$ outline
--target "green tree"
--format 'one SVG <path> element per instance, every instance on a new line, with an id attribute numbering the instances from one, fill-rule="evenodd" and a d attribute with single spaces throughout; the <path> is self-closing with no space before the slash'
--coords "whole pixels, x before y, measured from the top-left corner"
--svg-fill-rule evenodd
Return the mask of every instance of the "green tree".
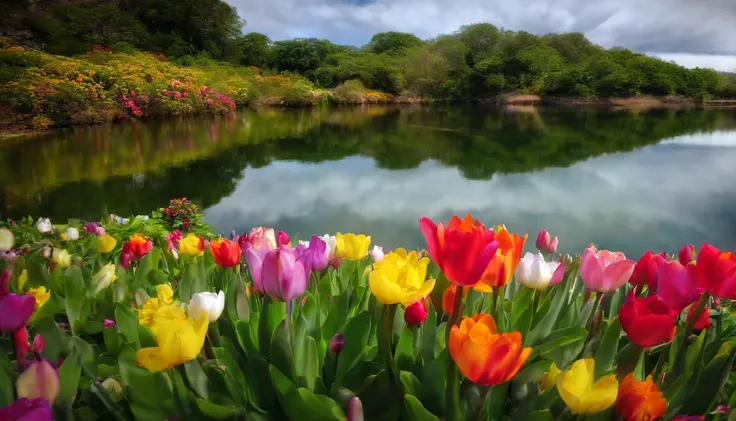
<path id="1" fill-rule="evenodd" d="M 408 49 L 415 47 L 421 46 L 423 43 L 421 39 L 414 35 L 409 33 L 389 31 L 391 32 L 383 32 L 375 34 L 371 39 L 370 43 L 366 46 L 368 51 L 377 54 L 387 53 L 395 55 L 404 53 Z"/>
<path id="2" fill-rule="evenodd" d="M 253 32 L 245 35 L 237 39 L 236 43 L 238 47 L 238 55 L 237 59 L 238 63 L 247 66 L 255 66 L 261 68 L 267 67 L 271 59 L 271 40 L 266 35 Z"/>
<path id="3" fill-rule="evenodd" d="M 313 73 L 325 60 L 327 56 L 345 50 L 344 48 L 334 44 L 327 40 L 312 38 L 306 39 L 297 39 L 274 42 L 272 50 L 272 64 L 278 71 L 288 71 L 298 73 L 310 78 Z"/>

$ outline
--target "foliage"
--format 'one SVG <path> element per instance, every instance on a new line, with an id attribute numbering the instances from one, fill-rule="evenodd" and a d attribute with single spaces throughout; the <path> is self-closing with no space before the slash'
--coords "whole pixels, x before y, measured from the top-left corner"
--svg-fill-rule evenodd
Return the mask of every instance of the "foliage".
<path id="1" fill-rule="evenodd" d="M 366 47 L 370 52 L 377 54 L 385 53 L 395 55 L 403 53 L 405 50 L 422 45 L 422 40 L 410 33 L 394 32 L 383 32 L 373 35 L 370 42 Z"/>

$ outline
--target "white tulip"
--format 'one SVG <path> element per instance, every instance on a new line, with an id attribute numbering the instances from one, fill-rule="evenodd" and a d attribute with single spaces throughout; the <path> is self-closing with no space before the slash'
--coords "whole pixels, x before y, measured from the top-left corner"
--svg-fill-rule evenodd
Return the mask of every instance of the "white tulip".
<path id="1" fill-rule="evenodd" d="M 37 230 L 42 233 L 46 233 L 51 231 L 53 230 L 53 226 L 51 223 L 49 218 L 39 218 L 39 219 L 36 226 Z"/>
<path id="2" fill-rule="evenodd" d="M 334 256 L 335 252 L 336 244 L 336 237 L 333 235 L 326 234 L 321 237 L 323 241 L 325 241 L 329 247 L 330 249 L 330 257 Z"/>
<path id="3" fill-rule="evenodd" d="M 384 253 L 382 247 L 376 245 L 375 244 L 373 248 L 369 253 L 369 255 L 373 258 L 374 262 L 378 263 L 378 262 L 382 261 L 384 257 Z"/>
<path id="4" fill-rule="evenodd" d="M 224 308 L 225 302 L 224 291 L 220 291 L 216 294 L 212 292 L 204 292 L 193 294 L 189 304 L 187 313 L 192 319 L 196 320 L 201 316 L 203 312 L 207 312 L 209 322 L 215 322 L 220 316 Z"/>
<path id="5" fill-rule="evenodd" d="M 557 262 L 545 262 L 543 255 L 540 253 L 534 254 L 527 252 L 519 263 L 515 272 L 516 281 L 525 286 L 538 290 L 543 290 L 547 288 L 552 280 L 554 273 L 561 263 Z"/>
<path id="6" fill-rule="evenodd" d="M 5 228 L 0 228 L 0 252 L 4 253 L 12 249 L 14 245 L 14 237 L 12 233 L 9 229 Z"/>
<path id="7" fill-rule="evenodd" d="M 95 288 L 95 294 L 108 287 L 115 281 L 117 277 L 116 272 L 116 265 L 111 263 L 102 267 L 101 270 L 94 275 L 91 280 L 92 284 Z"/>
<path id="8" fill-rule="evenodd" d="M 70 227 L 66 229 L 64 233 L 68 241 L 73 241 L 78 239 L 79 237 L 79 232 L 76 228 L 72 227 Z"/>

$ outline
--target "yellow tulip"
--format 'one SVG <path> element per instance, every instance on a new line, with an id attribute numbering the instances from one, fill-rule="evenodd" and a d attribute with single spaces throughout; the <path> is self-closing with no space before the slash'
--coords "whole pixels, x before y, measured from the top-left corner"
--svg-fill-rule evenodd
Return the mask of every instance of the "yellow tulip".
<path id="1" fill-rule="evenodd" d="M 168 305 L 173 303 L 173 291 L 168 284 L 161 284 L 156 286 L 157 298 L 163 302 L 163 303 Z"/>
<path id="2" fill-rule="evenodd" d="M 392 304 L 401 303 L 406 306 L 410 305 L 420 300 L 431 292 L 435 284 L 434 280 L 425 280 L 429 258 L 419 259 L 417 254 L 414 250 L 407 255 L 406 250 L 401 248 L 385 255 L 383 261 L 373 264 L 373 270 L 369 275 L 369 288 L 378 301 L 384 304 Z"/>
<path id="3" fill-rule="evenodd" d="M 97 251 L 101 253 L 108 253 L 114 249 L 117 243 L 117 240 L 109 234 L 107 234 L 98 237 L 98 244 Z"/>
<path id="4" fill-rule="evenodd" d="M 50 298 L 50 292 L 43 286 L 36 288 L 29 288 L 28 293 L 34 296 L 35 300 L 35 309 L 38 309 L 46 303 Z"/>
<path id="5" fill-rule="evenodd" d="M 542 389 L 549 389 L 555 386 L 555 380 L 557 376 L 561 373 L 561 370 L 557 367 L 554 361 L 548 371 L 543 374 L 539 381 Z"/>
<path id="6" fill-rule="evenodd" d="M 71 264 L 71 256 L 67 250 L 55 248 L 52 254 L 52 261 L 54 262 L 62 268 L 68 268 Z"/>
<path id="7" fill-rule="evenodd" d="M 198 237 L 194 234 L 190 234 L 184 238 L 179 241 L 179 251 L 184 255 L 197 257 L 203 255 L 204 251 L 204 243 L 202 238 Z"/>
<path id="8" fill-rule="evenodd" d="M 368 253 L 369 246 L 371 241 L 371 237 L 362 234 L 358 235 L 350 233 L 346 234 L 342 234 L 338 232 L 336 235 L 335 257 L 350 260 L 359 260 L 365 257 Z"/>
<path id="9" fill-rule="evenodd" d="M 614 404 L 618 393 L 618 382 L 613 374 L 605 376 L 595 382 L 595 361 L 591 359 L 582 359 L 575 362 L 570 369 L 559 374 L 555 379 L 558 392 L 563 400 L 574 413 L 586 415 L 602 412 Z"/>
<path id="10" fill-rule="evenodd" d="M 152 329 L 158 346 L 140 349 L 136 354 L 136 364 L 153 372 L 161 371 L 187 362 L 196 358 L 203 346 L 208 327 L 208 316 L 205 311 L 197 320 L 185 319 L 174 319 L 162 320 L 155 323 Z"/>

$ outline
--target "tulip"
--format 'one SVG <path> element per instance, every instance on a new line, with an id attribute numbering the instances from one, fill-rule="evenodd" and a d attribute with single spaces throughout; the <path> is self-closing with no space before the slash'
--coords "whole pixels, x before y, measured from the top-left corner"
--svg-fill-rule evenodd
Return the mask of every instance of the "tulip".
<path id="1" fill-rule="evenodd" d="M 401 303 L 406 306 L 413 304 L 429 294 L 433 290 L 435 280 L 426 280 L 426 272 L 429 261 L 428 257 L 419 259 L 416 251 L 411 251 L 408 255 L 405 249 L 400 248 L 387 254 L 382 261 L 374 264 L 369 276 L 369 288 L 378 301 L 384 304 L 392 304 Z"/>
<path id="2" fill-rule="evenodd" d="M 28 294 L 32 295 L 35 301 L 34 305 L 34 309 L 38 309 L 44 305 L 50 298 L 50 292 L 44 286 L 40 286 L 37 288 L 31 288 L 28 290 Z"/>
<path id="3" fill-rule="evenodd" d="M 95 230 L 95 235 L 100 237 L 105 235 L 106 232 L 104 227 L 100 226 L 97 226 Z"/>
<path id="4" fill-rule="evenodd" d="M 4 293 L 0 292 L 0 313 L 3 317 L 0 317 L 0 331 L 12 333 L 24 327 L 34 311 L 36 300 L 32 295 L 18 295 L 11 293 Z M 0 285 L 1 290 L 3 285 Z"/>
<path id="5" fill-rule="evenodd" d="M 262 250 L 251 247 L 245 251 L 245 259 L 247 263 L 247 267 L 256 290 L 262 293 L 263 292 L 262 279 L 262 271 L 263 261 L 267 252 L 266 250 Z"/>
<path id="6" fill-rule="evenodd" d="M 712 322 L 710 316 L 710 311 L 705 307 L 698 317 L 698 319 L 694 321 L 692 325 L 694 330 L 699 331 L 712 327 Z M 696 309 L 697 307 L 697 303 L 690 305 L 687 314 L 687 322 L 691 323 Z"/>
<path id="7" fill-rule="evenodd" d="M 191 233 L 179 241 L 179 251 L 184 255 L 196 257 L 203 255 L 205 246 L 204 245 L 204 238 L 198 237 L 194 234 Z"/>
<path id="8" fill-rule="evenodd" d="M 536 246 L 539 251 L 548 253 L 553 254 L 556 252 L 558 245 L 558 238 L 556 235 L 553 239 L 550 234 L 546 229 L 542 229 L 538 234 L 536 241 Z"/>
<path id="9" fill-rule="evenodd" d="M 0 228 L 0 252 L 8 252 L 13 248 L 14 244 L 14 237 L 12 233 L 9 229 L 5 228 Z"/>
<path id="10" fill-rule="evenodd" d="M 152 242 L 141 234 L 137 233 L 132 235 L 129 239 L 128 244 L 129 248 L 129 252 L 132 258 L 136 260 L 140 260 L 151 251 L 152 247 Z"/>
<path id="11" fill-rule="evenodd" d="M 94 275 L 91 280 L 91 284 L 95 287 L 95 294 L 110 286 L 117 278 L 116 272 L 116 268 L 115 264 L 109 263 L 101 268 L 99 272 Z"/>
<path id="12" fill-rule="evenodd" d="M 335 245 L 335 256 L 347 260 L 359 260 L 365 257 L 368 253 L 371 237 L 362 234 L 358 235 L 350 233 L 346 234 L 342 234 L 338 232 L 336 235 Z"/>
<path id="13" fill-rule="evenodd" d="M 696 273 L 700 284 L 710 295 L 720 298 L 736 299 L 736 256 L 731 252 L 722 252 L 716 248 L 704 242 L 701 248 L 696 264 Z"/>
<path id="14" fill-rule="evenodd" d="M 20 398 L 9 406 L 0 409 L 0 420 L 31 421 L 53 421 L 53 418 L 49 403 L 45 398 L 39 398 L 31 400 L 26 398 Z"/>
<path id="15" fill-rule="evenodd" d="M 220 266 L 229 268 L 240 264 L 241 260 L 241 250 L 238 244 L 229 240 L 220 238 L 210 242 L 210 251 L 216 264 Z"/>
<path id="16" fill-rule="evenodd" d="M 340 333 L 336 333 L 331 339 L 329 343 L 329 347 L 330 351 L 334 354 L 339 354 L 342 350 L 344 348 L 345 340 L 344 334 Z"/>
<path id="17" fill-rule="evenodd" d="M 119 263 L 125 270 L 129 269 L 130 263 L 132 256 L 130 252 L 128 252 L 129 249 L 127 241 L 126 243 L 124 243 L 120 257 Z"/>
<path id="18" fill-rule="evenodd" d="M 311 270 L 314 271 L 321 271 L 326 269 L 329 264 L 329 261 L 332 255 L 332 252 L 329 245 L 321 238 L 313 235 L 308 244 L 307 249 L 310 254 Z"/>
<path id="19" fill-rule="evenodd" d="M 635 263 L 631 260 L 627 260 L 623 252 L 611 252 L 607 250 L 602 250 L 598 252 L 591 246 L 586 249 L 581 259 L 580 268 L 580 274 L 585 286 L 588 290 L 606 293 L 615 291 L 630 279 L 635 267 Z"/>
<path id="20" fill-rule="evenodd" d="M 194 293 L 190 301 L 187 312 L 188 316 L 193 319 L 198 319 L 202 314 L 206 313 L 210 323 L 215 322 L 220 316 L 224 308 L 225 302 L 225 296 L 223 291 L 219 291 L 219 293 L 207 292 Z"/>
<path id="21" fill-rule="evenodd" d="M 263 291 L 274 299 L 280 301 L 291 301 L 301 296 L 307 288 L 308 278 L 308 270 L 302 261 L 298 260 L 297 250 L 284 245 L 268 252 L 263 259 L 261 274 L 261 280 Z"/>
<path id="22" fill-rule="evenodd" d="M 329 247 L 330 248 L 331 258 L 334 257 L 336 248 L 336 236 L 327 234 L 324 234 L 321 238 Z"/>
<path id="23" fill-rule="evenodd" d="M 103 322 L 103 328 L 110 328 L 116 326 L 116 324 L 114 320 L 108 319 L 104 319 Z"/>
<path id="24" fill-rule="evenodd" d="M 516 269 L 519 263 L 525 242 L 527 238 L 527 234 L 521 237 L 517 234 L 510 234 L 503 226 L 494 233 L 494 240 L 498 242 L 498 247 L 493 257 L 482 275 L 480 279 L 486 286 L 495 287 L 502 287 L 508 284 Z"/>
<path id="25" fill-rule="evenodd" d="M 696 255 L 695 248 L 693 244 L 683 245 L 679 251 L 678 256 L 679 262 L 684 266 L 694 261 Z"/>
<path id="26" fill-rule="evenodd" d="M 173 299 L 173 291 L 171 287 L 167 284 L 160 284 L 155 287 L 158 299 L 162 302 L 167 305 L 173 304 L 174 300 Z"/>
<path id="27" fill-rule="evenodd" d="M 34 353 L 39 354 L 44 352 L 45 348 L 46 345 L 45 340 L 42 335 L 38 334 L 37 333 L 34 337 L 33 342 L 33 349 Z"/>
<path id="28" fill-rule="evenodd" d="M 454 306 L 457 290 L 457 285 L 453 284 L 450 284 L 443 293 L 442 298 L 442 308 L 445 313 L 449 316 L 453 315 Z M 463 295 L 465 296 L 468 290 L 466 288 Z"/>
<path id="29" fill-rule="evenodd" d="M 251 232 L 245 235 L 245 241 L 255 248 L 265 250 L 271 250 L 277 247 L 277 243 L 274 231 L 272 228 L 258 227 L 253 227 Z"/>
<path id="30" fill-rule="evenodd" d="M 277 246 L 285 245 L 291 247 L 291 241 L 289 236 L 287 232 L 282 231 L 278 231 L 276 238 L 277 238 Z"/>
<path id="31" fill-rule="evenodd" d="M 471 318 L 464 318 L 460 325 L 452 327 L 449 340 L 449 351 L 450 355 L 462 374 L 472 382 L 483 385 L 497 385 L 510 380 L 517 374 L 531 353 L 532 348 L 522 348 L 522 337 L 520 332 L 498 333 L 494 319 L 489 314 L 478 314 Z"/>
<path id="32" fill-rule="evenodd" d="M 619 317 L 622 328 L 633 343 L 643 347 L 651 347 L 671 342 L 675 334 L 678 311 L 670 309 L 666 304 L 661 301 L 657 295 L 651 295 L 645 298 L 634 298 L 633 291 L 627 296 L 626 300 L 619 310 Z"/>
<path id="33" fill-rule="evenodd" d="M 104 234 L 98 237 L 98 242 L 97 251 L 100 253 L 109 253 L 115 248 L 117 244 L 117 240 L 109 234 Z"/>
<path id="34" fill-rule="evenodd" d="M 156 347 L 142 348 L 136 352 L 136 364 L 153 372 L 159 372 L 195 359 L 202 349 L 208 328 L 208 317 L 203 314 L 197 319 L 187 318 L 184 313 L 175 312 L 170 308 L 180 308 L 172 305 L 168 305 L 168 315 L 156 318 L 151 328 L 157 343 Z"/>
<path id="35" fill-rule="evenodd" d="M 60 387 L 59 378 L 57 370 L 52 364 L 45 360 L 41 359 L 33 362 L 25 371 L 19 375 L 16 381 L 16 389 L 18 398 L 23 398 L 32 399 L 43 398 L 51 402 L 55 400 L 59 393 Z"/>
<path id="36" fill-rule="evenodd" d="M 681 310 L 699 299 L 703 291 L 697 279 L 694 265 L 683 266 L 678 261 L 666 261 L 663 259 L 658 261 L 657 266 L 657 276 L 659 283 L 657 294 L 660 300 L 672 309 Z"/>
<path id="37" fill-rule="evenodd" d="M 570 369 L 559 374 L 556 378 L 556 385 L 560 396 L 573 413 L 586 415 L 599 413 L 607 409 L 615 403 L 618 391 L 618 383 L 614 374 L 605 376 L 595 381 L 595 361 L 589 358 L 575 361 Z"/>
<path id="38" fill-rule="evenodd" d="M 53 230 L 53 226 L 50 221 L 49 218 L 39 218 L 36 225 L 37 230 L 41 233 L 47 233 Z"/>
<path id="39" fill-rule="evenodd" d="M 445 229 L 441 222 L 438 226 L 428 218 L 422 217 L 419 221 L 421 231 L 425 239 L 430 257 L 452 283 L 463 286 L 468 286 L 476 284 L 496 253 L 498 244 L 494 239 L 493 230 L 488 230 L 478 221 L 474 222 L 470 213 L 463 220 L 456 216 L 452 217 Z"/>
<path id="40" fill-rule="evenodd" d="M 111 377 L 106 379 L 102 382 L 102 386 L 110 396 L 114 402 L 121 400 L 124 396 L 122 385 L 114 378 Z"/>
<path id="41" fill-rule="evenodd" d="M 16 331 L 13 336 L 14 340 L 14 344 L 16 355 L 16 359 L 19 363 L 25 361 L 29 352 L 30 352 L 31 348 L 28 337 L 28 332 L 25 326 Z"/>
<path id="42" fill-rule="evenodd" d="M 561 282 L 563 278 L 566 267 L 558 262 L 545 262 L 544 257 L 541 253 L 533 254 L 527 252 L 520 262 L 515 272 L 516 280 L 523 285 L 538 290 L 544 290 L 549 286 L 553 286 Z"/>
<path id="43" fill-rule="evenodd" d="M 428 314 L 428 310 L 423 301 L 424 300 L 420 300 L 406 307 L 404 315 L 404 320 L 408 326 L 419 326 L 423 325 L 427 318 Z"/>
<path id="44" fill-rule="evenodd" d="M 550 389 L 555 386 L 555 380 L 557 376 L 562 372 L 553 361 L 552 364 L 547 372 L 546 371 L 540 379 L 540 387 L 544 390 Z"/>
<path id="45" fill-rule="evenodd" d="M 632 421 L 655 420 L 663 416 L 667 408 L 667 401 L 654 383 L 651 375 L 647 377 L 645 381 L 638 381 L 634 380 L 633 373 L 629 373 L 622 381 L 619 387 L 618 395 L 615 404 L 616 411 L 622 417 L 624 421 Z"/>
<path id="46" fill-rule="evenodd" d="M 636 264 L 629 281 L 632 285 L 637 285 L 641 286 L 648 285 L 650 290 L 657 291 L 658 281 L 658 266 L 660 262 L 665 262 L 667 258 L 667 254 L 663 253 L 656 255 L 649 251 L 646 251 Z"/>
<path id="47" fill-rule="evenodd" d="M 68 268 L 71 264 L 71 256 L 67 250 L 55 248 L 52 254 L 52 261 L 56 264 L 63 268 Z"/>
<path id="48" fill-rule="evenodd" d="M 78 228 L 70 227 L 65 230 L 64 235 L 65 239 L 69 241 L 74 241 L 78 239 L 79 237 L 79 231 L 76 229 Z"/>
<path id="49" fill-rule="evenodd" d="M 98 227 L 98 226 L 95 222 L 91 222 L 84 225 L 83 228 L 84 231 L 90 234 L 96 234 L 96 230 Z"/>
<path id="50" fill-rule="evenodd" d="M 364 416 L 362 402 L 358 397 L 354 396 L 348 402 L 347 417 L 347 421 L 364 421 Z"/>
<path id="51" fill-rule="evenodd" d="M 373 249 L 369 252 L 370 257 L 375 261 L 373 262 L 379 262 L 383 259 L 385 255 L 383 250 L 381 246 L 374 245 Z"/>

